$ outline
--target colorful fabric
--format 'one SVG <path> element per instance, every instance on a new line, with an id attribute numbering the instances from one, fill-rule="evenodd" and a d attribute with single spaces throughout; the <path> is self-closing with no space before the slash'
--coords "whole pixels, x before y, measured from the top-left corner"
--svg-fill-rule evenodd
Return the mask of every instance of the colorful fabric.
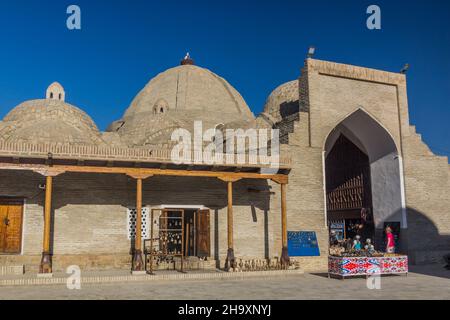
<path id="1" fill-rule="evenodd" d="M 366 275 L 383 274 L 399 274 L 408 272 L 408 256 L 382 257 L 335 257 L 329 256 L 329 273 L 344 276 Z"/>

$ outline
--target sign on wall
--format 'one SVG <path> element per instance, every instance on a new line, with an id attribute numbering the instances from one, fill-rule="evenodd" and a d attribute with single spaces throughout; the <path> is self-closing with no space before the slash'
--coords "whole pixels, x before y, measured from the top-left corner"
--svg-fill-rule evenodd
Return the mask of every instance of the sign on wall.
<path id="1" fill-rule="evenodd" d="M 288 250 L 289 256 L 293 257 L 298 256 L 296 257 L 303 256 L 320 256 L 320 252 L 318 243 L 316 233 L 312 231 L 288 231 Z"/>

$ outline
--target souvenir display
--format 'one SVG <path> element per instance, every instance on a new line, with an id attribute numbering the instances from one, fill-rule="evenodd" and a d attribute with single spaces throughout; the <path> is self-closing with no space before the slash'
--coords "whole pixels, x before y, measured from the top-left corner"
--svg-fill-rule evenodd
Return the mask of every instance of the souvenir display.
<path id="1" fill-rule="evenodd" d="M 371 254 L 375 253 L 375 248 L 373 244 L 371 243 L 371 239 L 367 239 L 366 242 L 366 244 L 364 248 L 366 252 L 369 252 L 367 253 Z"/>
<path id="2" fill-rule="evenodd" d="M 160 215 L 158 219 L 154 219 L 152 210 L 152 217 L 151 219 L 154 223 L 151 229 L 151 238 L 145 242 L 150 242 L 150 248 L 145 250 L 147 263 L 150 272 L 153 272 L 153 266 L 159 267 L 164 266 L 176 268 L 175 257 L 181 258 L 181 270 L 183 273 L 184 261 L 184 253 L 183 249 L 184 235 L 184 211 L 173 210 L 171 211 Z M 156 233 L 157 237 L 155 237 L 154 230 L 155 229 L 159 230 Z"/>
<path id="3" fill-rule="evenodd" d="M 234 271 L 239 272 L 265 271 L 278 270 L 286 270 L 281 265 L 280 259 L 276 258 L 274 259 L 254 259 L 246 260 L 240 259 Z M 288 269 L 299 269 L 300 267 L 298 262 L 291 260 Z"/>

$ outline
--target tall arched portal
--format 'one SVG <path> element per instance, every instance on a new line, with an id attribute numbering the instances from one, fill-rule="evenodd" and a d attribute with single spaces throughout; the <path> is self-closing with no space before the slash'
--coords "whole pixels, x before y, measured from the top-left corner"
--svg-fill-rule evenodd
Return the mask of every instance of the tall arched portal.
<path id="1" fill-rule="evenodd" d="M 382 249 L 384 245 L 384 228 L 388 225 L 394 229 L 397 234 L 397 246 L 403 251 L 407 248 L 403 240 L 406 226 L 406 219 L 404 207 L 404 196 L 401 175 L 401 166 L 400 159 L 396 145 L 390 134 L 380 124 L 364 111 L 360 109 L 337 125 L 327 138 L 325 145 L 325 164 L 327 211 L 327 218 L 330 229 L 340 232 L 342 237 L 351 238 L 357 234 L 361 235 L 363 242 L 368 238 L 372 238 L 378 248 Z"/>

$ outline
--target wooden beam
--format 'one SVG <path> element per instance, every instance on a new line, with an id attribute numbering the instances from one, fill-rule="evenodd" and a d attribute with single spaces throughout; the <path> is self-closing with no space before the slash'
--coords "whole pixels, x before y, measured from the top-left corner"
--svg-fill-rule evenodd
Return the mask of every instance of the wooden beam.
<path id="1" fill-rule="evenodd" d="M 288 175 L 277 174 L 270 178 L 273 182 L 280 184 L 287 184 L 289 179 Z"/>
<path id="2" fill-rule="evenodd" d="M 46 177 L 55 177 L 64 173 L 66 172 L 64 170 L 54 169 L 51 167 L 47 167 L 49 168 L 45 168 L 33 170 L 33 171 L 42 175 Z"/>
<path id="3" fill-rule="evenodd" d="M 47 176 L 46 179 L 45 193 L 44 212 L 44 220 L 43 243 L 43 250 L 41 262 L 40 267 L 40 274 L 52 274 L 52 259 L 50 249 L 50 244 L 51 222 L 51 210 L 52 194 L 53 176 Z"/>
<path id="4" fill-rule="evenodd" d="M 190 171 L 184 170 L 148 168 L 105 167 L 87 166 L 63 165 L 57 165 L 49 166 L 41 164 L 22 164 L 0 163 L 0 169 L 13 170 L 31 170 L 48 175 L 53 174 L 58 175 L 65 172 L 85 173 L 116 174 L 137 175 L 135 174 L 144 175 L 179 176 L 188 177 L 205 177 L 218 178 L 224 181 L 236 181 L 240 179 L 270 179 L 278 183 L 287 181 L 288 176 L 284 174 L 265 174 L 246 172 L 241 172 L 237 173 L 233 172 L 225 172 L 203 171 L 194 170 Z"/>
<path id="5" fill-rule="evenodd" d="M 153 174 L 147 174 L 135 173 L 131 173 L 126 175 L 134 179 L 139 179 L 144 180 L 149 178 L 153 176 Z"/>
<path id="6" fill-rule="evenodd" d="M 222 176 L 218 176 L 217 178 L 222 181 L 229 183 L 231 182 L 232 183 L 236 182 L 242 179 L 242 178 L 236 176 L 220 175 Z"/>

